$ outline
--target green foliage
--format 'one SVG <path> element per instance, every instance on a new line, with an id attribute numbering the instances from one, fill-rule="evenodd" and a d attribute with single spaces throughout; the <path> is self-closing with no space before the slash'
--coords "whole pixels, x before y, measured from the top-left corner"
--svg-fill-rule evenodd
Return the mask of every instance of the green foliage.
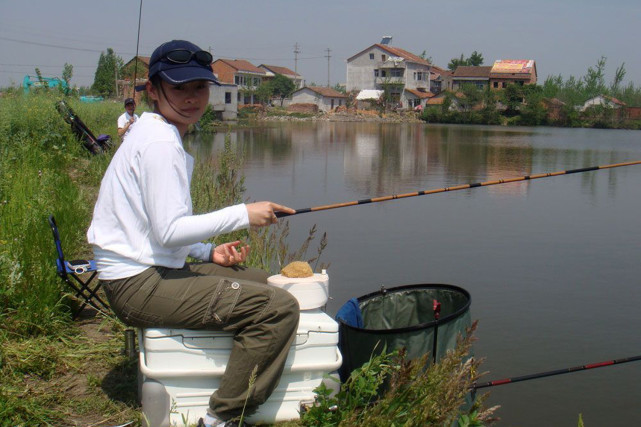
<path id="1" fill-rule="evenodd" d="M 281 100 L 281 106 L 284 99 L 290 96 L 295 91 L 295 86 L 292 80 L 280 74 L 277 74 L 271 82 L 273 90 L 273 95 L 279 97 Z"/>
<path id="2" fill-rule="evenodd" d="M 308 426 L 352 426 L 356 425 L 373 426 L 451 426 L 458 421 L 461 426 L 482 426 L 492 422 L 493 413 L 497 408 L 483 409 L 484 396 L 480 397 L 470 405 L 465 406 L 473 382 L 477 380 L 480 361 L 468 357 L 475 323 L 468 331 L 465 338 L 460 338 L 455 349 L 451 351 L 436 364 L 430 363 L 430 354 L 415 360 L 406 360 L 403 351 L 386 352 L 372 358 L 360 368 L 354 371 L 334 396 L 324 384 L 315 390 L 317 403 L 302 415 L 302 424 Z"/>
<path id="3" fill-rule="evenodd" d="M 63 67 L 62 78 L 66 83 L 68 87 L 71 87 L 70 81 L 73 75 L 73 65 L 66 63 L 65 63 Z"/>
<path id="4" fill-rule="evenodd" d="M 274 93 L 274 89 L 272 83 L 268 81 L 262 83 L 256 90 L 255 94 L 260 103 L 266 104 L 270 101 Z"/>
<path id="5" fill-rule="evenodd" d="M 123 65 L 123 59 L 115 54 L 112 48 L 108 48 L 106 54 L 102 52 L 99 59 L 92 87 L 92 91 L 96 94 L 107 97 L 115 95 L 116 89 L 116 81 Z"/>
<path id="6" fill-rule="evenodd" d="M 479 66 L 483 64 L 484 60 L 483 55 L 475 50 L 468 58 L 464 58 L 464 54 L 461 54 L 459 58 L 452 58 L 448 64 L 448 70 L 454 71 L 457 67 L 462 66 Z"/>
<path id="7" fill-rule="evenodd" d="M 55 215 L 61 230 L 62 244 L 69 257 L 79 258 L 87 254 L 86 231 L 94 194 L 87 186 L 97 186 L 106 163 L 104 156 L 91 157 L 72 133 L 70 128 L 56 110 L 57 92 L 43 92 L 35 94 L 17 94 L 0 98 L 0 329 L 11 330 L 14 334 L 27 336 L 53 333 L 62 326 L 69 313 L 69 300 L 63 297 L 67 291 L 55 273 L 55 250 L 47 219 L 50 214 Z M 116 106 L 109 116 L 100 113 L 88 114 L 83 105 L 73 105 L 76 111 L 90 128 L 97 129 L 109 118 L 111 128 L 115 130 Z"/>
<path id="8" fill-rule="evenodd" d="M 212 105 L 208 104 L 200 120 L 199 119 L 198 125 L 200 132 L 209 133 L 216 131 L 217 126 L 220 122 L 217 117 L 216 113 L 213 109 Z"/>

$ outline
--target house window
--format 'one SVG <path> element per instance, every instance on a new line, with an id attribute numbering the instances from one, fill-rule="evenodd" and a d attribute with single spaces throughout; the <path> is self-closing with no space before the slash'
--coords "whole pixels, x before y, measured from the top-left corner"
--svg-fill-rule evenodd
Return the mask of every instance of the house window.
<path id="1" fill-rule="evenodd" d="M 380 70 L 376 69 L 374 71 L 374 76 L 375 78 L 379 77 L 379 71 Z"/>
<path id="2" fill-rule="evenodd" d="M 507 83 L 506 82 L 502 82 L 502 88 L 506 88 L 507 87 Z"/>
<path id="3" fill-rule="evenodd" d="M 231 92 L 225 92 L 225 103 L 227 104 L 231 104 L 232 95 Z"/>
<path id="4" fill-rule="evenodd" d="M 498 82 L 493 82 L 493 86 L 494 88 L 498 88 L 499 86 Z"/>
<path id="5" fill-rule="evenodd" d="M 403 75 L 403 69 L 392 69 L 391 72 L 391 76 L 394 77 L 402 77 Z"/>
<path id="6" fill-rule="evenodd" d="M 387 76 L 386 70 L 381 70 L 381 77 L 386 78 L 384 77 L 388 77 Z"/>
<path id="7" fill-rule="evenodd" d="M 236 85 L 240 85 L 240 76 L 236 75 L 234 78 L 234 81 Z"/>
<path id="8" fill-rule="evenodd" d="M 384 54 L 381 55 L 381 59 L 384 63 L 386 60 L 386 55 Z"/>
<path id="9" fill-rule="evenodd" d="M 374 60 L 374 53 L 370 53 L 369 55 L 369 59 L 372 60 Z"/>

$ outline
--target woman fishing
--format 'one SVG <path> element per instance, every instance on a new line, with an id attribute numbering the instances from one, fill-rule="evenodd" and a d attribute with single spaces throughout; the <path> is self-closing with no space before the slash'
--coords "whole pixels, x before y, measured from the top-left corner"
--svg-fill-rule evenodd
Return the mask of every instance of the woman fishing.
<path id="1" fill-rule="evenodd" d="M 104 176 L 88 234 L 88 241 L 92 245 L 101 281 L 113 310 L 124 323 L 133 327 L 185 328 L 235 332 L 235 337 L 227 368 L 217 391 L 212 394 L 207 414 L 202 414 L 201 426 L 230 426 L 241 413 L 248 415 L 267 399 L 278 383 L 299 319 L 298 302 L 287 291 L 266 285 L 267 272 L 241 267 L 251 249 L 237 241 L 217 245 L 200 243 L 205 239 L 251 226 L 267 226 L 277 222 L 276 213 L 294 214 L 293 209 L 268 201 L 237 205 L 201 215 L 193 215 L 189 189 L 194 160 L 183 148 L 182 139 L 188 128 L 200 119 L 208 103 L 210 84 L 218 84 L 211 67 L 212 55 L 187 41 L 174 40 L 163 44 L 154 51 L 149 61 L 149 78 L 145 86 L 155 111 L 143 113 L 115 154 Z M 251 374 L 255 367 L 257 375 L 251 392 L 247 397 Z M 185 264 L 188 255 L 203 262 Z"/>

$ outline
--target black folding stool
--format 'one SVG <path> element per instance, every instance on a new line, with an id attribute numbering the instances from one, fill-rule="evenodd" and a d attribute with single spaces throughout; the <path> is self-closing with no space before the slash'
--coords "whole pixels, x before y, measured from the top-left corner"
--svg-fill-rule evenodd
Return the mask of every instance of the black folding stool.
<path id="1" fill-rule="evenodd" d="M 94 260 L 65 260 L 62 248 L 58 229 L 53 214 L 47 218 L 53 234 L 58 256 L 56 262 L 58 276 L 69 286 L 76 292 L 75 297 L 83 300 L 82 304 L 73 314 L 74 320 L 84 308 L 89 305 L 100 312 L 104 314 L 110 315 L 110 309 L 107 303 L 102 300 L 97 293 L 100 288 L 99 281 L 93 289 L 89 286 L 97 273 L 96 265 Z M 85 274 L 89 274 L 87 279 Z"/>

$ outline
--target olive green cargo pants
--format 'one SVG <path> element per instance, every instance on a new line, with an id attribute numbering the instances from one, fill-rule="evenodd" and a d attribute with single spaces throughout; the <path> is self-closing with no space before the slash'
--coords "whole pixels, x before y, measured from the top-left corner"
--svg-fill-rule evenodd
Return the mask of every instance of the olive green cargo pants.
<path id="1" fill-rule="evenodd" d="M 212 263 L 187 264 L 183 269 L 172 269 L 161 267 L 152 267 L 133 277 L 102 282 L 112 309 L 119 318 L 128 325 L 141 328 L 185 328 L 235 332 L 234 342 L 227 367 L 219 388 L 210 398 L 210 409 L 214 415 L 224 420 L 240 416 L 247 398 L 246 415 L 250 415 L 267 399 L 279 382 L 290 346 L 296 334 L 299 317 L 298 301 L 287 291 L 266 284 L 267 273 L 256 269 L 223 267 Z M 247 400 L 250 376 L 257 366 L 257 376 L 250 395 Z"/>

